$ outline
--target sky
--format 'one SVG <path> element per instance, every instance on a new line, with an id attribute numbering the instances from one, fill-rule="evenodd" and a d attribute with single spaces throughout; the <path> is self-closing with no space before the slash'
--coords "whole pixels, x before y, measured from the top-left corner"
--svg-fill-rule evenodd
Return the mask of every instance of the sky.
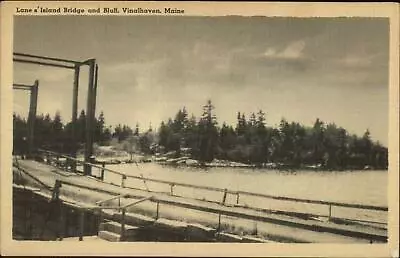
<path id="1" fill-rule="evenodd" d="M 151 126 L 156 129 L 162 121 L 174 116 L 180 108 L 185 107 L 189 113 L 199 117 L 207 100 L 212 100 L 219 123 L 235 124 L 238 110 L 247 116 L 261 109 L 266 113 L 266 123 L 271 126 L 277 126 L 282 118 L 312 126 L 316 119 L 341 126 L 353 134 L 362 135 L 368 128 L 373 139 L 387 146 L 388 142 L 388 97 L 389 21 L 383 18 L 326 18 L 254 17 L 229 16 L 217 17 L 129 16 L 16 16 L 14 20 L 14 51 L 18 52 L 79 60 L 96 58 L 99 68 L 99 75 L 96 114 L 103 110 L 107 125 L 126 124 L 134 128 L 137 122 L 142 130 Z M 39 79 L 38 113 L 49 113 L 53 116 L 59 110 L 65 123 L 71 119 L 73 71 L 69 70 L 28 64 L 14 63 L 14 83 L 32 84 L 34 80 Z M 14 111 L 26 117 L 28 109 L 29 93 L 14 90 Z M 81 70 L 79 98 L 79 110 L 85 108 L 88 69 Z"/>

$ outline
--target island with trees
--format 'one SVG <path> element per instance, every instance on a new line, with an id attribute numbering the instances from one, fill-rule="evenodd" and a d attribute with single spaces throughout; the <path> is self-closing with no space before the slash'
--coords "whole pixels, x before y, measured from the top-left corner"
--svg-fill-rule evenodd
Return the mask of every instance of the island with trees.
<path id="1" fill-rule="evenodd" d="M 388 166 L 388 149 L 377 142 L 371 140 L 368 128 L 362 136 L 351 134 L 345 129 L 332 123 L 325 123 L 318 118 L 312 126 L 304 126 L 297 122 L 290 122 L 282 118 L 278 126 L 274 127 L 268 124 L 266 113 L 261 110 L 257 110 L 250 114 L 237 111 L 237 121 L 235 125 L 230 125 L 224 122 L 220 123 L 214 113 L 214 106 L 210 99 L 203 107 L 203 112 L 200 117 L 196 117 L 183 107 L 172 117 L 166 121 L 162 121 L 159 127 L 155 130 L 151 128 L 141 131 L 137 122 L 133 130 L 129 125 L 119 124 L 114 127 L 106 125 L 103 111 L 95 120 L 94 138 L 96 155 L 114 155 L 119 152 L 128 154 L 128 162 L 133 160 L 133 156 L 140 155 L 145 158 L 141 161 L 155 161 L 164 164 L 182 165 L 203 167 L 208 166 L 237 167 L 263 167 L 281 169 L 351 170 L 370 169 L 386 170 Z M 54 151 L 67 154 L 71 153 L 72 122 L 64 124 L 58 111 L 53 118 L 49 114 L 37 116 L 35 123 L 35 146 Z M 22 152 L 26 147 L 27 125 L 26 119 L 14 113 L 13 118 L 14 127 L 13 142 L 13 152 L 17 154 Z M 85 113 L 83 109 L 77 119 L 76 130 L 80 149 L 84 149 L 85 139 Z"/>

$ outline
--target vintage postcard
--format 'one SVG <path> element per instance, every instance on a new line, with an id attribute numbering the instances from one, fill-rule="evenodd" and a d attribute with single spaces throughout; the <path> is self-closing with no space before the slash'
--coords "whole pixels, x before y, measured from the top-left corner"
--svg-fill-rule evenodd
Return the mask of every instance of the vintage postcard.
<path id="1" fill-rule="evenodd" d="M 191 256 L 261 256 L 398 257 L 399 72 L 399 10 L 396 4 L 360 3 L 347 4 L 317 3 L 116 2 L 4 2 L 1 6 L 1 249 L 3 255 L 115 255 L 138 256 L 156 255 Z"/>

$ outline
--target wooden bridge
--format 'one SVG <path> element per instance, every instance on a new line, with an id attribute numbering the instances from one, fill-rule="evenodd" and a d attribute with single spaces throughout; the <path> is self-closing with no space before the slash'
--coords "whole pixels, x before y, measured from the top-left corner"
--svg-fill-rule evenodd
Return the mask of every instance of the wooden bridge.
<path id="1" fill-rule="evenodd" d="M 98 67 L 96 59 L 76 60 L 54 57 L 42 56 L 15 52 L 12 61 L 17 62 L 68 69 L 74 72 L 72 86 L 72 152 L 66 155 L 38 149 L 34 144 L 34 124 L 38 99 L 39 82 L 29 85 L 14 83 L 13 89 L 31 91 L 28 125 L 28 159 L 15 158 L 13 165 L 13 202 L 14 222 L 18 219 L 23 223 L 14 223 L 13 232 L 16 239 L 45 239 L 46 228 L 53 228 L 56 232 L 56 239 L 62 240 L 66 237 L 75 236 L 80 240 L 87 239 L 102 239 L 116 241 L 214 241 L 237 242 L 323 242 L 327 243 L 350 242 L 387 242 L 387 207 L 295 198 L 284 196 L 275 196 L 252 192 L 181 183 L 144 177 L 134 173 L 128 174 L 110 169 L 92 159 L 93 149 L 93 139 L 92 130 L 94 126 L 98 80 Z M 86 105 L 86 125 L 84 161 L 76 159 L 77 146 L 76 123 L 80 71 L 82 66 L 89 66 Z M 368 213 L 365 218 L 339 216 L 335 215 L 339 209 L 351 209 Z M 267 206 L 272 203 L 290 203 L 289 209 L 273 208 Z M 189 189 L 197 194 L 191 196 L 180 194 L 177 188 Z M 379 216 L 383 221 L 372 220 L 369 213 L 384 213 Z M 157 184 L 165 186 L 163 191 L 153 189 L 147 184 Z M 118 184 L 105 180 L 110 175 L 120 179 Z M 206 198 L 206 192 L 212 192 L 214 196 L 219 196 L 218 200 Z M 246 200 L 252 199 L 256 200 L 260 205 L 249 204 Z M 300 209 L 292 209 L 291 204 L 300 204 Z M 311 212 L 307 208 L 316 206 L 320 208 Z"/>
<path id="2" fill-rule="evenodd" d="M 108 168 L 104 164 L 98 164 L 93 160 L 89 163 L 66 155 L 44 150 L 38 150 L 35 160 L 19 159 L 15 156 L 14 165 L 14 192 L 29 192 L 29 195 L 39 197 L 49 201 L 58 203 L 58 215 L 55 220 L 58 221 L 57 239 L 62 240 L 67 232 L 65 206 L 78 211 L 77 236 L 79 240 L 83 240 L 89 231 L 100 238 L 113 241 L 197 241 L 248 242 L 321 242 L 326 243 L 387 242 L 387 225 L 385 221 L 340 217 L 333 216 L 333 210 L 341 208 L 352 209 L 370 213 L 383 213 L 382 217 L 387 217 L 388 208 L 379 206 L 304 199 L 233 190 L 168 181 L 119 172 Z M 303 205 L 325 207 L 314 213 L 288 209 L 282 210 L 250 206 L 241 200 L 250 198 L 258 198 L 262 203 L 277 202 L 299 203 Z M 177 187 L 209 192 L 220 193 L 220 200 L 209 200 L 200 195 L 195 198 L 178 194 Z M 108 173 L 121 177 L 119 184 L 112 184 L 103 180 Z M 147 186 L 149 182 L 167 186 L 168 191 L 154 191 Z M 86 175 L 78 168 L 90 166 L 91 175 Z M 89 224 L 94 225 L 91 230 L 85 230 Z M 234 197 L 232 202 L 227 201 L 229 196 Z M 94 217 L 87 216 L 91 213 Z"/>

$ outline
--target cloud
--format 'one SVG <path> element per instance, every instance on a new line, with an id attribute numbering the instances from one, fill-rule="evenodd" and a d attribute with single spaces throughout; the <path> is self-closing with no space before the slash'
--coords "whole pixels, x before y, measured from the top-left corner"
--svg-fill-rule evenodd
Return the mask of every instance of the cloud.
<path id="1" fill-rule="evenodd" d="M 61 69 L 44 67 L 39 67 L 37 66 L 35 67 L 32 66 L 26 69 L 15 69 L 15 78 L 21 78 L 23 79 L 22 83 L 28 83 L 32 82 L 37 79 L 45 81 L 51 83 L 57 83 L 62 82 L 71 78 L 72 78 L 73 74 L 72 72 Z"/>
<path id="2" fill-rule="evenodd" d="M 290 44 L 286 46 L 286 48 L 279 52 L 276 48 L 270 47 L 265 51 L 263 55 L 265 58 L 276 59 L 287 59 L 292 60 L 305 58 L 303 51 L 305 47 L 305 43 L 304 40 L 300 40 L 292 42 Z"/>
<path id="3" fill-rule="evenodd" d="M 314 57 L 305 51 L 306 46 L 306 42 L 303 40 L 295 40 L 295 41 L 288 42 L 284 48 L 280 48 L 277 46 L 271 46 L 266 49 L 261 55 L 257 54 L 255 59 L 257 59 L 260 65 L 275 70 L 275 73 L 277 68 L 280 74 L 286 73 L 284 74 L 295 72 L 297 75 L 299 71 L 302 73 L 309 69 L 313 66 L 316 61 Z"/>
<path id="4" fill-rule="evenodd" d="M 207 98 L 211 97 L 216 106 L 217 115 L 220 121 L 227 120 L 235 121 L 235 110 L 250 112 L 257 109 L 256 104 L 269 113 L 269 119 L 279 122 L 281 116 L 305 122 L 310 121 L 310 115 L 339 122 L 348 117 L 348 129 L 364 127 L 375 120 L 383 129 L 386 122 L 380 120 L 387 111 L 385 99 L 379 102 L 372 99 L 378 93 L 387 97 L 389 19 L 319 18 L 247 17 L 160 17 L 156 19 L 149 17 L 72 17 L 18 17 L 16 21 L 14 43 L 16 51 L 78 59 L 92 57 L 97 59 L 100 67 L 97 109 L 105 111 L 108 124 L 127 123 L 133 126 L 138 120 L 145 127 L 151 120 L 155 126 L 161 120 L 173 115 L 184 105 L 196 115 L 201 114 L 201 108 Z M 47 73 L 37 73 L 23 64 L 19 64 L 13 76 L 16 82 L 27 83 L 39 78 L 41 87 L 39 105 L 41 110 L 60 108 L 54 104 L 41 105 L 54 99 L 63 103 L 63 117 L 69 118 L 71 110 L 70 101 L 73 73 L 68 71 L 63 74 L 57 70 L 42 69 Z M 85 108 L 87 81 L 87 69 L 82 74 L 79 97 L 79 107 Z M 353 110 L 369 110 L 355 120 L 351 115 Z M 16 96 L 19 105 L 27 103 L 28 97 Z M 330 109 L 320 109 L 329 101 Z M 344 101 L 347 96 L 358 101 Z M 388 135 L 384 132 L 381 137 L 384 142 Z M 377 115 L 370 115 L 373 110 Z M 24 73 L 28 69 L 33 72 Z"/>
<path id="5" fill-rule="evenodd" d="M 339 64 L 340 64 L 346 67 L 353 68 L 366 68 L 371 66 L 372 64 L 373 66 L 373 56 L 370 55 L 364 56 L 348 55 L 343 58 L 339 60 Z"/>

